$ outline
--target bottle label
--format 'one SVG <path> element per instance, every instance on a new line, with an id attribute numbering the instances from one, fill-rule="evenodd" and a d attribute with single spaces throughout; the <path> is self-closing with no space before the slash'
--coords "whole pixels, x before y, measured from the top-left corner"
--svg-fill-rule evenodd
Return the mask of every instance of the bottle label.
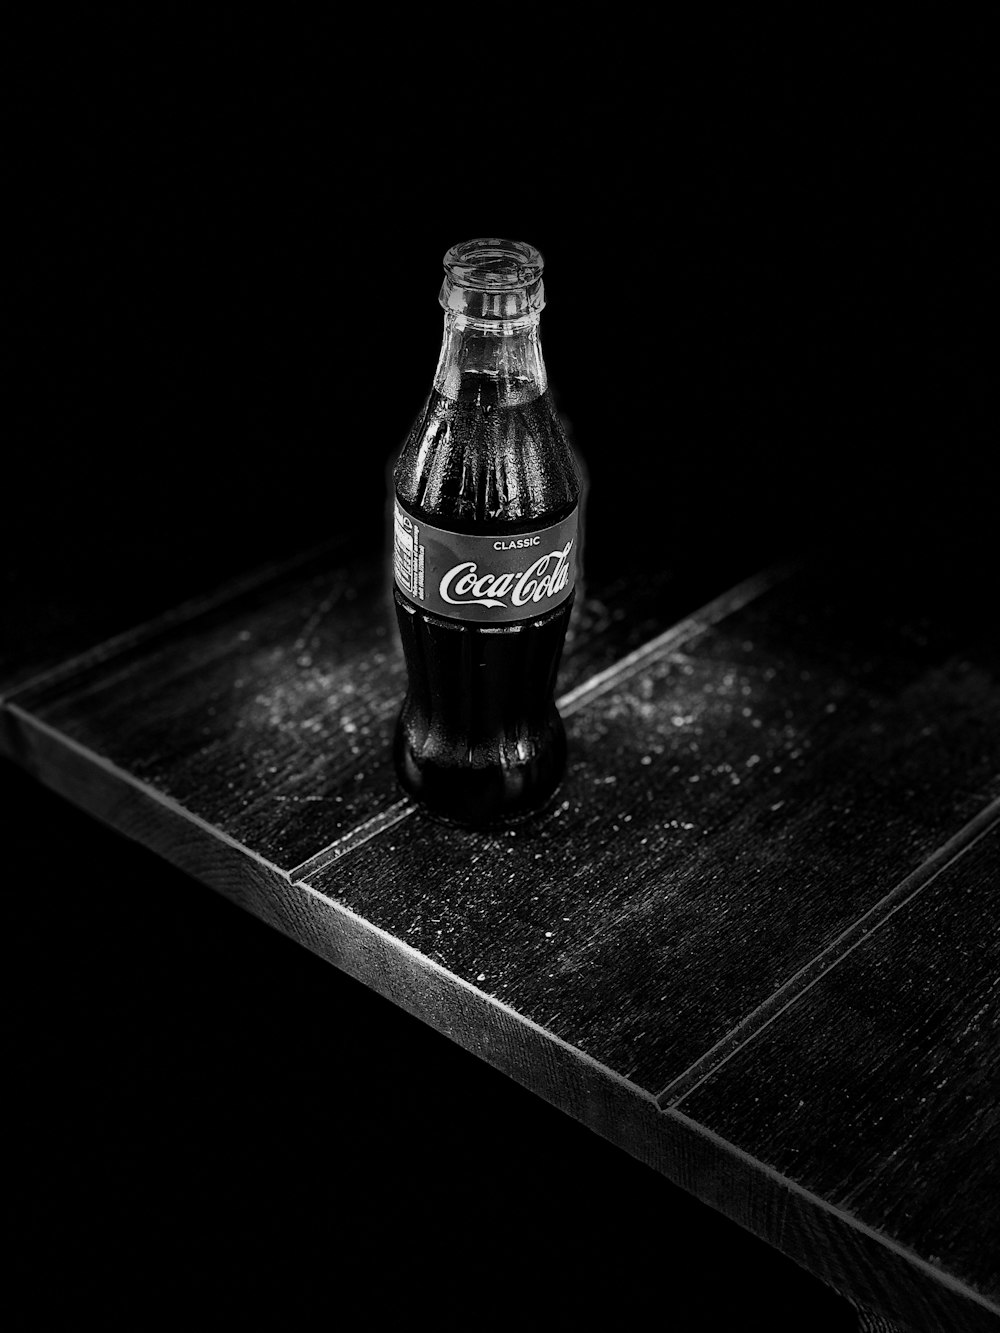
<path id="1" fill-rule="evenodd" d="M 394 510 L 394 578 L 401 591 L 416 604 L 435 614 L 479 624 L 502 624 L 540 616 L 559 606 L 571 595 L 576 581 L 578 508 L 557 524 L 514 535 L 467 535 L 444 530 L 412 518 L 396 502 Z"/>

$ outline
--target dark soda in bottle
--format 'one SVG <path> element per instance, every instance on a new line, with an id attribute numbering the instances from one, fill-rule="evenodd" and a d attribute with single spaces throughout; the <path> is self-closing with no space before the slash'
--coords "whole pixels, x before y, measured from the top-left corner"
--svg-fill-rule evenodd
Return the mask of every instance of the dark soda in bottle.
<path id="1" fill-rule="evenodd" d="M 553 699 L 559 662 L 572 606 L 579 559 L 580 472 L 548 389 L 538 329 L 543 300 L 542 258 L 525 243 L 489 238 L 456 245 L 444 257 L 445 277 L 439 299 L 446 312 L 443 342 L 433 387 L 402 448 L 394 473 L 394 598 L 409 684 L 395 733 L 395 763 L 402 787 L 440 818 L 473 827 L 506 823 L 544 808 L 554 794 L 565 769 L 567 739 Z"/>

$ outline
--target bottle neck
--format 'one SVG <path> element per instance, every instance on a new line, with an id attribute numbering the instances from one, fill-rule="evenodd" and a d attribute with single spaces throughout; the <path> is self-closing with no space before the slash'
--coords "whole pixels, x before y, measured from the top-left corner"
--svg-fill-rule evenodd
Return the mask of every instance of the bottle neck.
<path id="1" fill-rule="evenodd" d="M 514 320 L 480 319 L 446 309 L 444 335 L 433 387 L 444 397 L 456 401 L 503 407 L 522 405 L 537 399 L 545 392 L 547 381 L 539 334 L 539 312 L 533 312 Z"/>

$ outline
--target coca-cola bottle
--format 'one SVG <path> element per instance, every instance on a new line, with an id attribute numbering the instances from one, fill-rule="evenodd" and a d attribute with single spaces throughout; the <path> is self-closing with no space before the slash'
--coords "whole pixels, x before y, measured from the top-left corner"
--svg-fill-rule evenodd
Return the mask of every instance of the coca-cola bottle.
<path id="1" fill-rule="evenodd" d="M 580 472 L 549 393 L 537 327 L 543 306 L 542 257 L 531 245 L 489 237 L 456 245 L 444 257 L 445 277 L 439 299 L 445 310 L 444 336 L 433 387 L 402 448 L 394 473 L 394 599 L 409 681 L 395 736 L 396 771 L 404 789 L 444 819 L 475 827 L 504 823 L 539 810 L 550 800 L 565 770 L 566 737 L 554 700 L 554 686 L 572 605 L 579 558 Z"/>

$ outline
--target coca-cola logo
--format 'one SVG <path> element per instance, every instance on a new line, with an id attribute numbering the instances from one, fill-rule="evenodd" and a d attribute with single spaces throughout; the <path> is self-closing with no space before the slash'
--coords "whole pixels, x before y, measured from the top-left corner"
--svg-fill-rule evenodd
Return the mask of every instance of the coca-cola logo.
<path id="1" fill-rule="evenodd" d="M 566 587 L 569 579 L 569 553 L 574 543 L 571 539 L 565 546 L 542 556 L 523 571 L 510 571 L 497 574 L 490 572 L 480 573 L 476 561 L 465 561 L 450 568 L 440 579 L 439 594 L 443 601 L 454 606 L 479 605 L 494 608 L 507 608 L 507 597 L 515 608 L 539 602 L 556 595 Z"/>

